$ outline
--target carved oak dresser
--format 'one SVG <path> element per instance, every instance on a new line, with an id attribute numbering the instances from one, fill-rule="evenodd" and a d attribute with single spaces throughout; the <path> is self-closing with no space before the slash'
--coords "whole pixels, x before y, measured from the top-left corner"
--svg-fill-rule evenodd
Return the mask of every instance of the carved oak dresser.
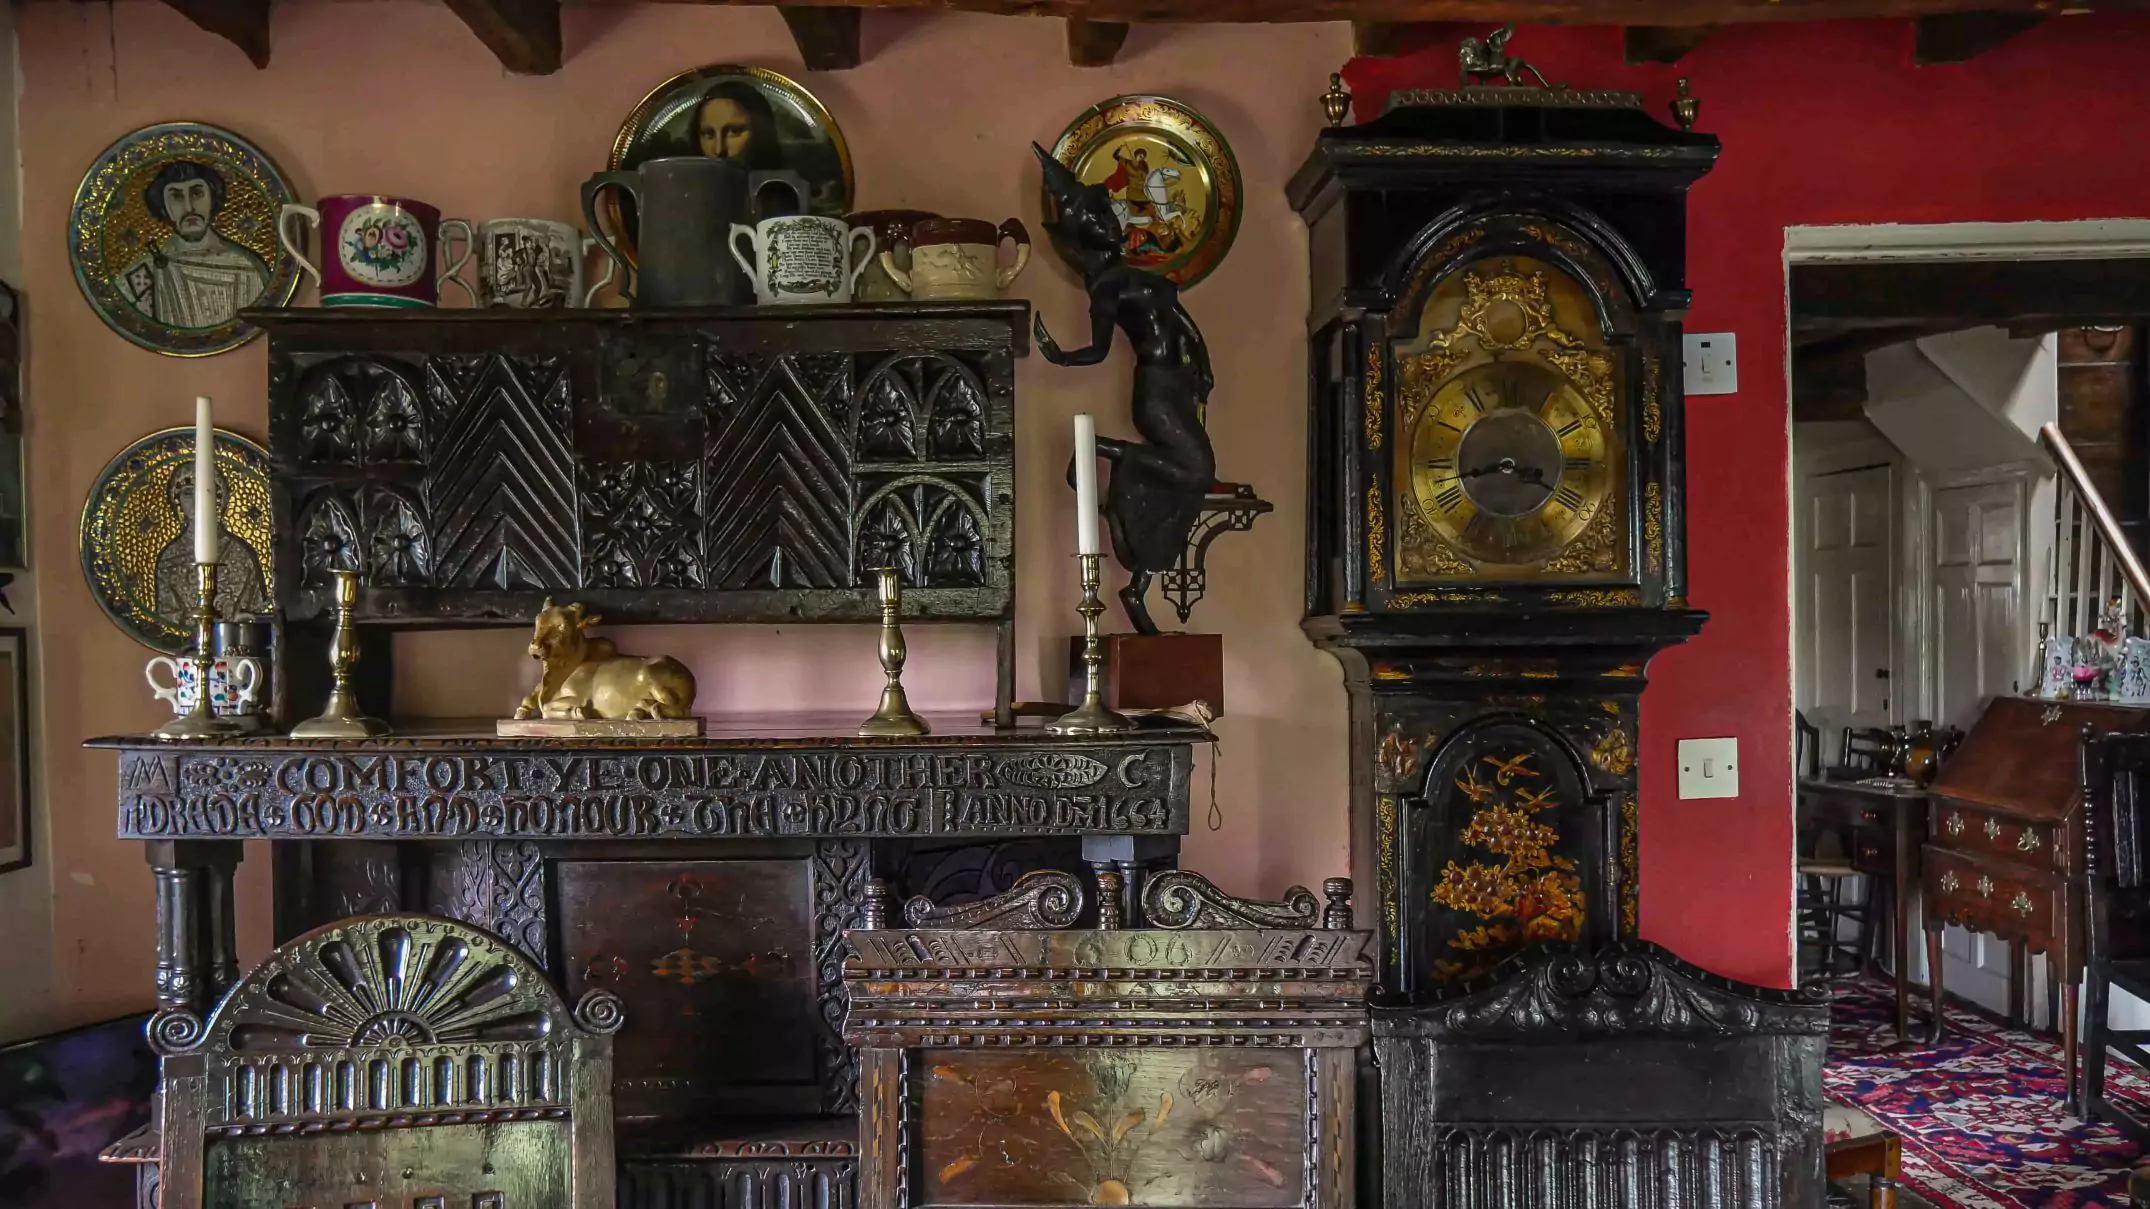
<path id="1" fill-rule="evenodd" d="M 994 625 L 1000 634 L 997 727 L 945 716 L 921 739 L 859 739 L 857 716 L 712 718 L 702 739 L 542 741 L 495 738 L 484 725 L 399 721 L 395 736 L 358 742 L 261 737 L 195 745 L 135 736 L 96 741 L 120 762 L 119 834 L 144 843 L 157 882 L 159 1009 L 205 1017 L 237 981 L 231 877 L 247 840 L 269 841 L 279 942 L 356 915 L 424 911 L 496 933 L 571 1001 L 599 990 L 619 997 L 625 1022 L 610 1040 L 622 1205 L 840 1209 L 851 1202 L 857 1145 L 857 1061 L 843 1037 L 842 931 L 858 917 L 869 877 L 948 904 L 993 897 L 1029 870 L 1111 871 L 1127 885 L 1175 859 L 1201 727 L 1166 721 L 1107 738 L 1059 738 L 1013 720 L 1014 360 L 1026 352 L 1028 304 L 1016 302 L 630 312 L 288 310 L 251 314 L 268 333 L 278 602 L 276 712 L 288 725 L 325 698 L 329 571 L 359 571 L 360 704 L 385 717 L 394 675 L 389 627 L 527 626 L 547 596 L 585 602 L 612 621 L 877 621 L 876 567 L 899 568 L 906 620 Z M 124 1148 L 137 1161 L 161 1155 L 150 1135 Z M 500 685 L 503 712 L 526 685 Z"/>

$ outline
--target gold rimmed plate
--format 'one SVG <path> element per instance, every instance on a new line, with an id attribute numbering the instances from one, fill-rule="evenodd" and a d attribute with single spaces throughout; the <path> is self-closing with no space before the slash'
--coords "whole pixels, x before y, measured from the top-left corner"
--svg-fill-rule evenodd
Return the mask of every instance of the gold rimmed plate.
<path id="1" fill-rule="evenodd" d="M 189 426 L 152 433 L 121 451 L 100 473 L 85 504 L 78 535 L 83 570 L 94 598 L 109 618 L 138 642 L 169 655 L 182 653 L 193 637 L 197 587 L 194 564 L 192 502 L 194 430 Z M 217 431 L 218 502 L 222 519 L 217 596 L 219 616 L 269 615 L 273 608 L 270 460 L 265 451 L 244 437 Z"/>
<path id="2" fill-rule="evenodd" d="M 105 323 L 134 344 L 171 356 L 206 356 L 230 350 L 250 340 L 258 331 L 237 317 L 246 307 L 286 305 L 297 290 L 298 268 L 279 246 L 275 224 L 281 207 L 296 200 L 291 186 L 264 153 L 234 133 L 198 123 L 174 122 L 138 129 L 115 142 L 92 164 L 79 186 L 70 217 L 69 250 L 74 274 L 87 302 Z"/>
<path id="3" fill-rule="evenodd" d="M 1107 186 L 1124 232 L 1126 263 L 1163 275 L 1184 288 L 1198 282 L 1219 264 L 1237 235 L 1242 209 L 1242 187 L 1238 165 L 1227 143 L 1210 122 L 1186 104 L 1165 97 L 1141 95 L 1117 97 L 1089 109 L 1066 129 L 1052 149 L 1053 156 L 1088 183 Z"/>
<path id="4" fill-rule="evenodd" d="M 609 170 L 631 170 L 647 160 L 667 156 L 716 156 L 741 159 L 751 171 L 788 170 L 800 174 L 807 186 L 806 210 L 819 215 L 839 218 L 850 211 L 854 193 L 853 165 L 841 130 L 826 108 L 807 90 L 784 75 L 759 67 L 722 64 L 696 68 L 673 76 L 654 89 L 630 112 L 617 134 L 608 163 Z M 623 250 L 632 250 L 636 219 L 621 189 L 609 191 L 606 218 L 620 236 Z"/>

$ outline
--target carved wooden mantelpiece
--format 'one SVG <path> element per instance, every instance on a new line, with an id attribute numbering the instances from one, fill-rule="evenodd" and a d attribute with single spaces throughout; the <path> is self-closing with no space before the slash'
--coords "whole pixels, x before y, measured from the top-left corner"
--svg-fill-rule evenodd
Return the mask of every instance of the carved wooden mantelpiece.
<path id="1" fill-rule="evenodd" d="M 907 616 L 949 620 L 1002 620 L 1013 616 L 1014 359 L 1027 353 L 1028 304 L 1009 302 L 666 311 L 346 310 L 312 308 L 248 312 L 269 334 L 270 445 L 276 463 L 277 602 L 290 621 L 324 614 L 332 568 L 360 570 L 359 621 L 409 624 L 530 618 L 546 594 L 582 600 L 611 621 L 877 620 L 873 567 L 901 568 Z"/>
<path id="2" fill-rule="evenodd" d="M 129 839 L 607 839 L 1185 834 L 1194 744 L 1210 742 L 1209 731 L 1163 724 L 1119 737 L 1053 737 L 1033 728 L 1001 731 L 958 718 L 938 719 L 932 736 L 896 740 L 860 738 L 849 732 L 857 720 L 798 716 L 710 722 L 706 736 L 691 740 L 506 740 L 454 726 L 362 741 L 304 740 L 274 737 L 189 745 L 131 736 L 90 741 L 120 753 L 119 834 Z"/>

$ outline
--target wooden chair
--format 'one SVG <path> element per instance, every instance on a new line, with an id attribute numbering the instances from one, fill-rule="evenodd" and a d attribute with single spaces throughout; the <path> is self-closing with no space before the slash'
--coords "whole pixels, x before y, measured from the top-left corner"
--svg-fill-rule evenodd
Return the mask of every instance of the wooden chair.
<path id="1" fill-rule="evenodd" d="M 1882 904 L 1872 877 L 1862 877 L 1852 863 L 1853 836 L 1848 829 L 1823 826 L 1795 806 L 1798 888 L 1796 904 L 1799 976 L 1804 979 L 1864 973 L 1871 965 Z M 1821 776 L 1820 733 L 1802 714 L 1795 714 L 1796 738 L 1795 762 L 1801 777 Z M 1844 741 L 1848 752 L 1852 750 L 1855 732 L 1847 728 Z M 1841 937 L 1844 922 L 1856 927 L 1850 940 Z M 1856 898 L 1846 891 L 1856 881 Z"/>
<path id="2" fill-rule="evenodd" d="M 2141 1065 L 2150 1066 L 2150 1029 L 2116 1030 L 2108 1022 L 2112 988 L 2150 999 L 2150 826 L 2150 734 L 2122 733 L 2095 735 L 2086 728 L 2080 751 L 2083 800 L 2085 804 L 2086 984 L 2081 1075 L 2070 1095 L 2084 1121 L 2109 1119 L 2139 1140 L 2150 1140 L 2150 1127 L 2124 1113 L 2110 1112 L 2104 1096 L 2104 1078 L 2109 1048 Z"/>
<path id="3" fill-rule="evenodd" d="M 162 1053 L 161 1174 L 162 1209 L 610 1209 L 615 1205 L 610 1036 L 621 1024 L 618 998 L 603 990 L 587 993 L 572 1011 L 533 964 L 493 934 L 452 920 L 416 915 L 354 917 L 309 933 L 282 946 L 231 989 L 205 1022 L 190 1011 L 161 1011 L 149 1022 L 151 1041 Z"/>
<path id="4" fill-rule="evenodd" d="M 1325 883 L 1326 903 L 1301 887 L 1274 903 L 1229 898 L 1197 875 L 1176 869 L 1145 879 L 1141 903 L 1149 928 L 1120 930 L 1118 873 L 1098 873 L 1099 928 L 1066 928 L 1082 909 L 1085 887 L 1067 872 L 1035 872 L 998 899 L 946 909 L 915 899 L 894 926 L 885 887 L 870 888 L 862 927 L 848 932 L 846 1041 L 861 1048 L 859 1209 L 928 1205 L 1157 1205 L 1356 1209 L 1358 1051 L 1369 1035 L 1364 1001 L 1373 975 L 1369 933 L 1351 930 L 1347 880 Z"/>

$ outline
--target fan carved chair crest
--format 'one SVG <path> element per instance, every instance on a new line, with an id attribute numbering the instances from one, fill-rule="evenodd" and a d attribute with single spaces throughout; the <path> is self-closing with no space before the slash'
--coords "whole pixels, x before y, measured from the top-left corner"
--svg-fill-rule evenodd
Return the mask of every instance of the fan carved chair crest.
<path id="1" fill-rule="evenodd" d="M 151 1041 L 163 1055 L 162 1178 L 164 1209 L 234 1204 L 276 1209 L 418 1206 L 424 1209 L 610 1209 L 614 1205 L 610 1036 L 623 1023 L 619 998 L 593 989 L 571 1008 L 535 965 L 498 936 L 457 921 L 417 914 L 350 918 L 287 942 L 234 986 L 206 1020 L 185 1011 L 161 1011 L 150 1022 Z"/>

